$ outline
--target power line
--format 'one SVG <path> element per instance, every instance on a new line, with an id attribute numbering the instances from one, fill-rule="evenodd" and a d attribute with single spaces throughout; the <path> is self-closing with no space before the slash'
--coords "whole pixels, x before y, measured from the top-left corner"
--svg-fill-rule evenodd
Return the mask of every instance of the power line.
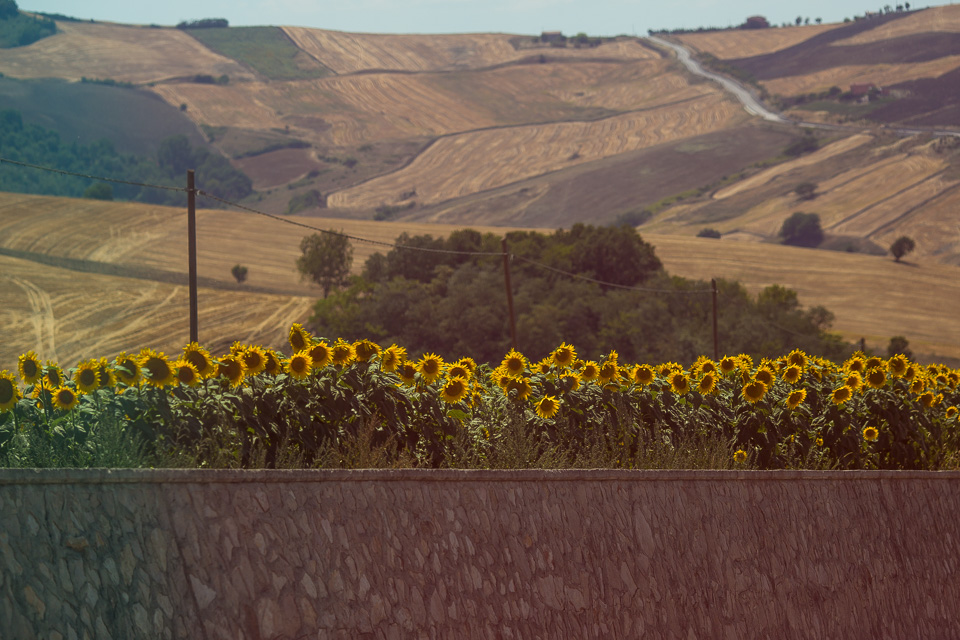
<path id="1" fill-rule="evenodd" d="M 677 290 L 655 289 L 617 284 L 599 280 L 582 275 L 564 271 L 522 256 L 511 254 L 514 258 L 531 264 L 541 268 L 547 270 L 573 278 L 582 280 L 605 286 L 640 292 L 655 293 L 684 294 L 706 294 L 711 293 L 711 289 L 687 290 Z"/>
<path id="2" fill-rule="evenodd" d="M 96 176 L 63 170 L 9 159 L 0 157 L 0 163 L 5 163 L 66 175 L 85 178 L 105 182 L 109 182 L 134 186 L 166 190 L 180 192 L 186 192 L 186 188 L 143 183 L 103 177 Z"/>

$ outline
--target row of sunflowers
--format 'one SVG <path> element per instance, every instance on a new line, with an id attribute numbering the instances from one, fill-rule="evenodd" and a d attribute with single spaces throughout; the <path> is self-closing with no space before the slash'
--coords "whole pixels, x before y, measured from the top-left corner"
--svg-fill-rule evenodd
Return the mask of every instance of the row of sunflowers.
<path id="1" fill-rule="evenodd" d="M 760 468 L 845 468 L 943 469 L 956 467 L 960 439 L 958 416 L 960 372 L 941 365 L 920 366 L 900 354 L 887 359 L 858 353 L 839 364 L 797 351 L 757 362 L 743 354 L 715 360 L 702 356 L 688 367 L 672 362 L 657 365 L 621 363 L 615 351 L 595 360 L 584 359 L 566 342 L 537 362 L 512 349 L 498 366 L 478 365 L 469 356 L 450 362 L 430 352 L 414 360 L 397 344 L 384 348 L 370 341 L 322 340 L 295 323 L 289 331 L 290 356 L 254 345 L 234 344 L 228 353 L 215 358 L 198 343 L 188 344 L 176 360 L 154 350 L 86 361 L 67 371 L 29 351 L 18 359 L 18 372 L 0 371 L 0 452 L 26 430 L 54 433 L 81 448 L 104 419 L 120 423 L 147 448 L 189 450 L 196 465 L 223 465 L 224 453 L 237 466 L 324 466 L 339 445 L 366 432 L 368 444 L 394 462 L 401 457 L 419 466 L 499 466 L 498 449 L 519 432 L 531 451 L 515 464 L 528 464 L 549 451 L 557 465 L 578 465 L 578 451 L 601 445 L 610 455 L 604 465 L 634 467 L 651 446 L 681 447 L 692 442 L 718 441 L 729 455 L 729 466 Z"/>

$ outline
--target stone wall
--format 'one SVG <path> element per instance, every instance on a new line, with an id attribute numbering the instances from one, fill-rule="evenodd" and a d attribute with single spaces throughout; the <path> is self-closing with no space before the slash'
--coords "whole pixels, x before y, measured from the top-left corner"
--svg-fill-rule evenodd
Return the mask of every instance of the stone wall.
<path id="1" fill-rule="evenodd" d="M 0 471 L 0 638 L 23 640 L 178 638 L 266 640 L 276 638 L 769 638 L 859 638 L 948 637 L 960 627 L 960 473 L 903 472 L 333 471 Z"/>

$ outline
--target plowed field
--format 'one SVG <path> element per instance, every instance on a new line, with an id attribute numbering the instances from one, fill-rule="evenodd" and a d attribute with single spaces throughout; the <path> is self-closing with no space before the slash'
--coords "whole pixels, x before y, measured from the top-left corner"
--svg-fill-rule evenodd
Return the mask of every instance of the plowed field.
<path id="1" fill-rule="evenodd" d="M 745 116 L 738 106 L 718 96 L 706 96 L 679 105 L 667 106 L 606 119 L 599 122 L 546 124 L 474 132 L 440 139 L 404 169 L 332 195 L 328 199 L 328 205 L 334 207 L 371 209 L 383 203 L 394 203 L 403 192 L 416 189 L 418 202 L 434 203 L 493 188 L 523 179 L 609 156 L 713 131 L 743 120 Z"/>
<path id="2" fill-rule="evenodd" d="M 849 85 L 859 83 L 872 83 L 878 86 L 888 86 L 921 78 L 935 78 L 960 67 L 960 55 L 952 55 L 924 62 L 905 64 L 868 64 L 841 66 L 806 74 L 766 80 L 761 83 L 773 94 L 790 96 L 826 90 L 833 86 L 838 86 L 845 90 L 849 89 Z"/>
<path id="3" fill-rule="evenodd" d="M 683 44 L 721 59 L 741 58 L 766 54 L 790 47 L 837 27 L 836 23 L 755 30 L 729 30 L 701 33 L 680 34 L 673 37 Z"/>
<path id="4" fill-rule="evenodd" d="M 58 77 L 78 81 L 81 77 L 110 79 L 136 83 L 147 83 L 178 77 L 205 74 L 216 76 L 226 74 L 233 80 L 251 79 L 251 73 L 234 61 L 214 53 L 184 32 L 176 29 L 139 27 L 105 23 L 57 22 L 58 33 L 27 46 L 4 50 L 0 60 L 0 72 L 14 78 Z"/>
<path id="5" fill-rule="evenodd" d="M 941 32 L 960 32 L 960 6 L 954 5 L 934 7 L 914 13 L 899 20 L 882 25 L 874 29 L 834 43 L 836 45 L 845 45 L 862 44 L 880 41 L 917 34 Z"/>

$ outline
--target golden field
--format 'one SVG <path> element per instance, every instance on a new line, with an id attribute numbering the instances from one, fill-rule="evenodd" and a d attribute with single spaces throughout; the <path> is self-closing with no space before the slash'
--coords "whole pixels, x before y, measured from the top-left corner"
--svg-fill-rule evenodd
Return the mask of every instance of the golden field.
<path id="1" fill-rule="evenodd" d="M 824 91 L 836 85 L 846 90 L 852 83 L 872 83 L 878 86 L 886 86 L 918 79 L 937 77 L 960 67 L 960 55 L 954 55 L 923 62 L 900 64 L 869 64 L 841 66 L 812 73 L 767 80 L 761 83 L 770 93 L 782 95 L 796 95 Z"/>
<path id="2" fill-rule="evenodd" d="M 801 43 L 815 36 L 835 28 L 838 24 L 822 24 L 773 28 L 758 30 L 729 30 L 701 33 L 678 34 L 672 37 L 689 47 L 701 52 L 708 53 L 720 59 L 728 59 L 743 58 L 772 53 Z"/>
<path id="3" fill-rule="evenodd" d="M 960 32 L 960 10 L 951 4 L 950 6 L 931 7 L 849 38 L 837 41 L 831 44 L 836 46 L 864 44 L 923 33 L 935 33 L 939 32 L 956 33 Z"/>

